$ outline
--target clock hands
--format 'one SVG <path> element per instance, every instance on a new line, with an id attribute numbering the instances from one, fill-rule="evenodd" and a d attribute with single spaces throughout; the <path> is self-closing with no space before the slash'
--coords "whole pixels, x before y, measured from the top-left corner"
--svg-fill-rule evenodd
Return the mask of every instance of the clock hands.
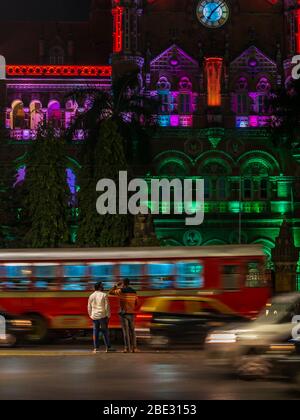
<path id="1" fill-rule="evenodd" d="M 221 7 L 225 4 L 223 0 L 222 3 L 217 5 L 211 12 L 209 16 L 208 15 L 207 19 L 210 20 L 214 13 Z"/>

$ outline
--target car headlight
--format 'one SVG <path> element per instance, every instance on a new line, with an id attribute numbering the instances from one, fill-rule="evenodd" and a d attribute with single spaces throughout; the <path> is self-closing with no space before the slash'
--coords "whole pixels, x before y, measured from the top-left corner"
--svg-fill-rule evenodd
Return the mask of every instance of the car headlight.
<path id="1" fill-rule="evenodd" d="M 11 326 L 19 328 L 28 328 L 32 327 L 32 322 L 29 320 L 11 320 L 10 323 Z"/>
<path id="2" fill-rule="evenodd" d="M 232 333 L 211 333 L 213 334 L 209 334 L 206 340 L 206 343 L 209 344 L 233 344 L 237 342 L 237 338 L 236 334 Z"/>

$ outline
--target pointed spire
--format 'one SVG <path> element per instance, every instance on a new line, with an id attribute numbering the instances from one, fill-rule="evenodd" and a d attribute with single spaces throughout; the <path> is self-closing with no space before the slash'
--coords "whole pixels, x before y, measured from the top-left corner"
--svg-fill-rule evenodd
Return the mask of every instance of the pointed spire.
<path id="1" fill-rule="evenodd" d="M 276 239 L 276 244 L 273 250 L 272 255 L 274 262 L 298 262 L 299 256 L 299 249 L 295 246 L 293 230 L 291 225 L 290 225 L 285 216 L 285 218 L 281 226 L 279 235 Z"/>

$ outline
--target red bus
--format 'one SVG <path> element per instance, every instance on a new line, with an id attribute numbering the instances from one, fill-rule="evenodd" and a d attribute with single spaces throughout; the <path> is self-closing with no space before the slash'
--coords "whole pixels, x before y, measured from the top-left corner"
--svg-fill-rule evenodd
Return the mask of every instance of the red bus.
<path id="1" fill-rule="evenodd" d="M 183 295 L 200 294 L 212 295 L 238 314 L 249 317 L 255 317 L 270 297 L 270 286 L 265 274 L 265 256 L 261 247 L 256 246 L 219 246 L 188 248 L 142 248 L 96 249 L 14 250 L 3 250 L 0 254 L 0 308 L 9 313 L 28 316 L 33 320 L 34 330 L 30 338 L 34 342 L 41 342 L 46 339 L 49 332 L 59 332 L 73 330 L 86 330 L 92 327 L 87 314 L 87 300 L 96 282 L 102 281 L 107 291 L 122 278 L 129 278 L 133 287 L 137 290 L 142 304 L 147 297 L 175 294 Z M 111 297 L 112 317 L 109 328 L 120 329 L 118 313 L 118 298 Z"/>

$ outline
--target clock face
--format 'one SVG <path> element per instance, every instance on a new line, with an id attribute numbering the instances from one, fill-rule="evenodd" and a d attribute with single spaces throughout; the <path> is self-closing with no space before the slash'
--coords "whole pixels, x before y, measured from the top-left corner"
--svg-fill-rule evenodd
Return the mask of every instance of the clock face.
<path id="1" fill-rule="evenodd" d="M 202 0 L 198 3 L 197 10 L 197 17 L 200 22 L 205 26 L 211 28 L 218 28 L 224 25 L 227 21 L 229 17 L 229 8 L 225 0 Z"/>

